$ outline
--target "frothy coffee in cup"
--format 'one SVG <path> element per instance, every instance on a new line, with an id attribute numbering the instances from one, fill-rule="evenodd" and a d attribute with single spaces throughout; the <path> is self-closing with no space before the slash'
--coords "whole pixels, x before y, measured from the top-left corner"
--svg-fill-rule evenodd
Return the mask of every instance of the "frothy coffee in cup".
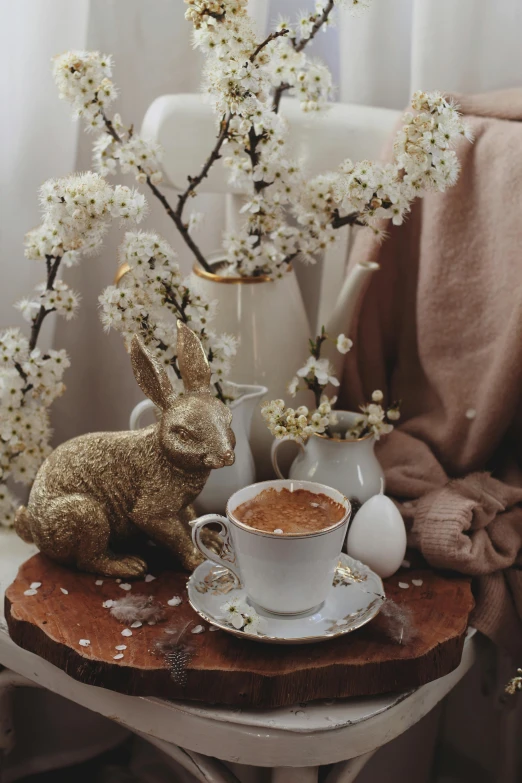
<path id="1" fill-rule="evenodd" d="M 242 488 L 233 494 L 227 503 L 227 516 L 206 515 L 192 523 L 192 534 L 195 545 L 206 558 L 231 572 L 237 581 L 245 590 L 249 600 L 262 610 L 279 615 L 294 615 L 317 611 L 328 596 L 347 530 L 351 507 L 346 497 L 336 489 L 314 482 L 287 479 L 268 481 Z M 201 537 L 205 528 L 216 523 L 219 527 L 223 545 L 220 553 L 209 547 Z"/>
<path id="2" fill-rule="evenodd" d="M 264 490 L 254 497 L 238 506 L 234 511 L 234 516 L 245 525 L 263 532 L 276 533 L 282 535 L 297 535 L 317 532 L 331 527 L 341 520 L 346 514 L 346 508 L 324 494 L 311 492 L 303 489 L 298 489 L 291 491 L 285 488 L 278 490 L 271 488 Z"/>

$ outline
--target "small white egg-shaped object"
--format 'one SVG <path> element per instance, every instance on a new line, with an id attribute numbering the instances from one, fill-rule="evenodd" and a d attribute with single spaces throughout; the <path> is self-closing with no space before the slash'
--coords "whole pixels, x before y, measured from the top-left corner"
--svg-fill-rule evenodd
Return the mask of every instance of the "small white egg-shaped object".
<path id="1" fill-rule="evenodd" d="M 367 565 L 383 579 L 394 574 L 400 567 L 405 555 L 407 542 L 404 522 L 400 513 L 394 503 L 381 492 L 371 498 L 363 504 L 355 516 L 350 526 L 347 541 L 347 554 Z"/>

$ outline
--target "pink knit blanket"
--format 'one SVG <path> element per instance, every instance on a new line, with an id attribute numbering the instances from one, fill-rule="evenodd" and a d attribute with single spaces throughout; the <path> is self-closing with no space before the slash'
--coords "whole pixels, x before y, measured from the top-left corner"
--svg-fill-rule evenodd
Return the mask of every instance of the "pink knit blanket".
<path id="1" fill-rule="evenodd" d="M 388 401 L 402 399 L 402 420 L 394 432 L 378 444 L 378 455 L 386 471 L 388 493 L 399 502 L 409 530 L 409 540 L 433 566 L 450 569 L 474 576 L 476 603 L 472 624 L 513 654 L 522 655 L 522 359 L 522 92 L 517 89 L 468 97 L 456 96 L 476 135 L 473 146 L 463 140 L 457 151 L 463 167 L 458 184 L 443 194 L 434 194 L 416 203 L 405 225 L 391 229 L 387 240 L 377 245 L 370 231 L 361 230 L 352 251 L 351 263 L 374 260 L 382 266 L 372 279 L 351 334 L 355 344 L 346 361 L 341 398 L 344 407 L 355 409 L 377 389 L 382 389 Z"/>

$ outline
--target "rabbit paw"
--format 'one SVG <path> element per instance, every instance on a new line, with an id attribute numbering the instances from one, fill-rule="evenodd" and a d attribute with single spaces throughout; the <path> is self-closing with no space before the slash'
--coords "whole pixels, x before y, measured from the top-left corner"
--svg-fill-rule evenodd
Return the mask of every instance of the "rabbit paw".
<path id="1" fill-rule="evenodd" d="M 188 571 L 193 572 L 197 566 L 204 562 L 204 558 L 195 547 L 190 548 L 187 552 L 179 553 L 181 564 L 184 570 Z"/>
<path id="2" fill-rule="evenodd" d="M 136 556 L 126 556 L 105 558 L 102 563 L 92 563 L 92 568 L 89 569 L 100 575 L 109 577 L 130 578 L 137 578 L 143 576 L 147 570 L 147 563 L 142 559 Z"/>

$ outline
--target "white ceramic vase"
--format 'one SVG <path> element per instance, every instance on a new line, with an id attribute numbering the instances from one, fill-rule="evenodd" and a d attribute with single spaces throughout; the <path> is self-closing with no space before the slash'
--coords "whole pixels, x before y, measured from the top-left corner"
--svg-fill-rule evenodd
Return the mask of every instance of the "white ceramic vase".
<path id="1" fill-rule="evenodd" d="M 267 390 L 265 386 L 227 383 L 237 393 L 237 398 L 229 406 L 232 413 L 232 428 L 236 437 L 235 456 L 235 464 L 211 472 L 203 490 L 193 504 L 198 514 L 217 513 L 224 513 L 227 502 L 231 495 L 254 482 L 256 477 L 254 461 L 249 443 L 249 439 L 252 417 L 260 398 L 266 394 Z M 140 427 L 144 415 L 148 412 L 156 410 L 155 405 L 149 400 L 144 400 L 134 407 L 130 417 L 130 429 L 136 429 Z"/>
<path id="2" fill-rule="evenodd" d="M 267 276 L 251 277 L 231 277 L 209 273 L 199 267 L 194 267 L 193 278 L 205 297 L 219 302 L 212 328 L 216 333 L 226 332 L 239 336 L 240 342 L 237 354 L 234 359 L 232 373 L 235 380 L 241 384 L 261 384 L 267 387 L 267 398 L 272 399 L 287 397 L 286 387 L 292 377 L 307 357 L 308 340 L 311 335 L 309 324 L 298 283 L 293 271 L 289 270 L 281 278 L 273 280 Z M 250 442 L 255 461 L 257 481 L 273 477 L 270 454 L 272 438 L 258 408 L 253 415 Z"/>
<path id="3" fill-rule="evenodd" d="M 343 493 L 349 499 L 364 503 L 384 488 L 384 476 L 382 468 L 374 453 L 375 440 L 372 434 L 356 440 L 347 440 L 340 438 L 332 438 L 313 434 L 305 444 L 298 443 L 300 451 L 290 467 L 289 478 L 319 482 L 332 487 Z M 353 426 L 357 413 L 345 411 L 335 411 L 338 421 L 334 429 L 340 433 L 344 433 Z M 279 466 L 277 453 L 279 445 L 288 438 L 273 441 L 272 454 L 273 466 L 279 478 L 284 478 Z"/>

